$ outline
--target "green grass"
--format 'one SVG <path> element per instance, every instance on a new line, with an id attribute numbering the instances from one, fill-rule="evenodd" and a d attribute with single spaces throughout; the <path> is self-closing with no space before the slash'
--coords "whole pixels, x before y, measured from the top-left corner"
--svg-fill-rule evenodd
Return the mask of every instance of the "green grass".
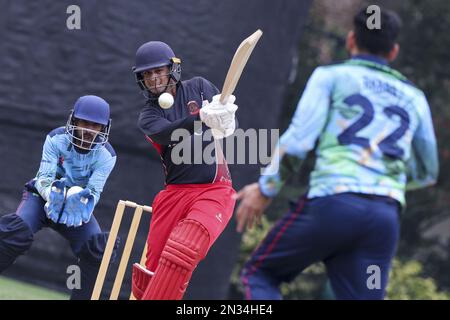
<path id="1" fill-rule="evenodd" d="M 69 296 L 65 294 L 34 285 L 4 277 L 0 277 L 0 300 L 68 300 Z"/>

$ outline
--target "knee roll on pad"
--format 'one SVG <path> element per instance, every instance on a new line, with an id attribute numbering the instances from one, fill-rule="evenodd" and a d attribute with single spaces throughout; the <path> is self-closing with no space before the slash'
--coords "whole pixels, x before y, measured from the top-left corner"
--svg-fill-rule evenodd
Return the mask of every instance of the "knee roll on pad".
<path id="1" fill-rule="evenodd" d="M 160 261 L 165 260 L 183 269 L 192 270 L 196 267 L 199 261 L 203 259 L 207 251 L 209 244 L 209 233 L 203 225 L 194 220 L 182 220 L 179 224 L 172 232 L 162 252 Z"/>
<path id="2" fill-rule="evenodd" d="M 132 291 L 134 296 L 137 300 L 141 300 L 144 293 L 154 273 L 137 263 L 134 263 L 132 269 Z"/>
<path id="3" fill-rule="evenodd" d="M 173 230 L 164 248 L 155 273 L 146 289 L 142 299 L 147 300 L 177 300 L 182 298 L 186 289 L 193 272 L 197 265 L 204 257 L 208 251 L 210 238 L 208 231 L 202 224 L 194 220 L 182 220 Z"/>

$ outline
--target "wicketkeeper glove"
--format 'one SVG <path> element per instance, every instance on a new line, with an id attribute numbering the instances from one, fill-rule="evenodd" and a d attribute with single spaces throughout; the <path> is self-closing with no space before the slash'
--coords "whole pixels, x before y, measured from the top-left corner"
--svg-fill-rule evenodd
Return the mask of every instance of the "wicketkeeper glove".
<path id="1" fill-rule="evenodd" d="M 52 183 L 50 192 L 49 197 L 49 201 L 45 204 L 44 209 L 46 213 L 47 217 L 56 223 L 62 210 L 65 200 L 66 192 L 65 183 L 65 179 L 56 180 Z"/>
<path id="2" fill-rule="evenodd" d="M 68 197 L 65 205 L 64 210 L 61 216 L 60 223 L 65 224 L 69 227 L 73 226 L 77 227 L 82 225 L 82 223 L 88 223 L 92 215 L 94 207 L 94 198 L 89 189 L 86 188 L 81 191 Z"/>

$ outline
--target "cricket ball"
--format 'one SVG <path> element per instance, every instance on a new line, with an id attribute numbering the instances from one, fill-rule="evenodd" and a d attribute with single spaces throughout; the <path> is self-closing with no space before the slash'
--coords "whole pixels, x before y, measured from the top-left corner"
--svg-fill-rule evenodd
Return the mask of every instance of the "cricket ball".
<path id="1" fill-rule="evenodd" d="M 166 93 L 161 94 L 158 99 L 158 102 L 161 108 L 166 109 L 167 109 L 171 108 L 174 102 L 174 100 L 173 96 L 169 93 L 165 92 Z"/>

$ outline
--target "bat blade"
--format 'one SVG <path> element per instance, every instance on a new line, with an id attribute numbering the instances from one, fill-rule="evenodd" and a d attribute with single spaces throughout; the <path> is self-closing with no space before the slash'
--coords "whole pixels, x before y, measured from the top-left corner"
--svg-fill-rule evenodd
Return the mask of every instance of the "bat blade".
<path id="1" fill-rule="evenodd" d="M 252 52 L 263 33 L 259 28 L 258 30 L 244 40 L 242 42 L 239 46 L 235 53 L 227 73 L 222 90 L 221 94 L 220 101 L 223 104 L 228 100 L 229 96 L 233 93 L 240 78 L 243 70 Z"/>

